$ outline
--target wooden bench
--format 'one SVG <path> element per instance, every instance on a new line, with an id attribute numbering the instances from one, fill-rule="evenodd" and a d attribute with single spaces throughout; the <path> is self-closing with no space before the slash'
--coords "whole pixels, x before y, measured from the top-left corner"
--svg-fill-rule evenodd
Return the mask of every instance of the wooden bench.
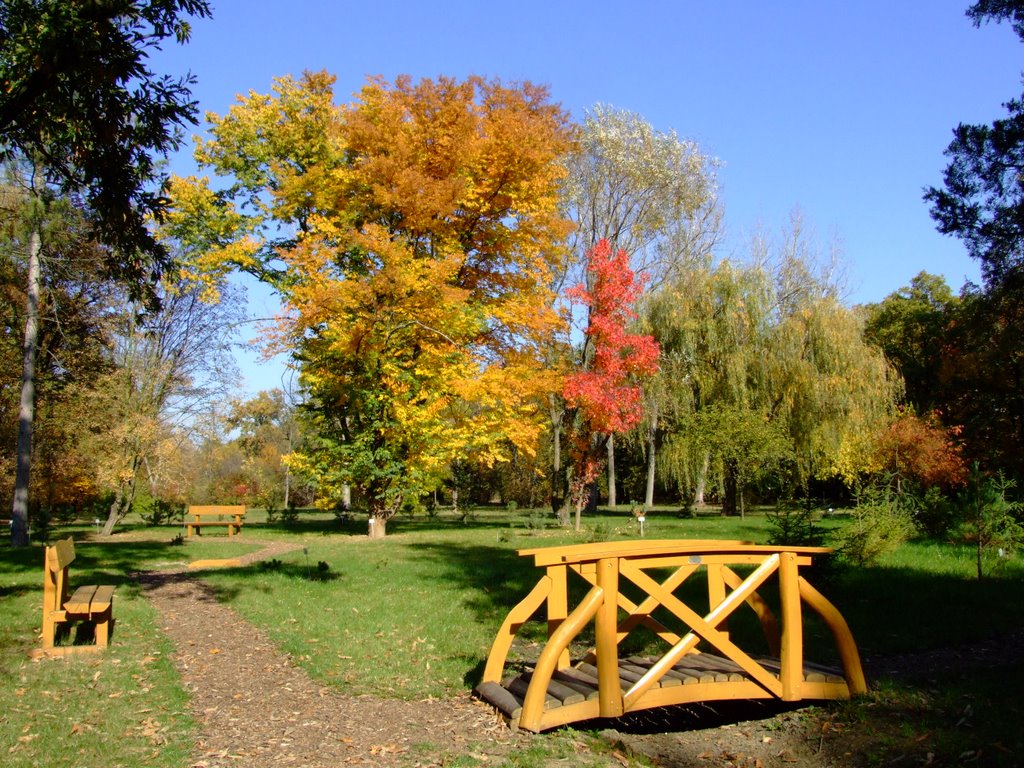
<path id="1" fill-rule="evenodd" d="M 225 526 L 230 537 L 240 532 L 246 512 L 246 507 L 242 505 L 189 505 L 188 513 L 193 519 L 186 521 L 187 531 L 187 537 L 191 538 L 194 535 L 200 535 L 202 527 L 215 526 Z"/>
<path id="2" fill-rule="evenodd" d="M 113 623 L 112 611 L 114 586 L 81 585 L 69 596 L 69 566 L 76 557 L 73 539 L 69 537 L 45 549 L 43 605 L 42 651 L 35 655 L 46 655 L 57 656 L 99 650 L 108 646 Z M 57 636 L 65 626 L 75 622 L 87 622 L 94 626 L 95 644 L 56 646 Z"/>

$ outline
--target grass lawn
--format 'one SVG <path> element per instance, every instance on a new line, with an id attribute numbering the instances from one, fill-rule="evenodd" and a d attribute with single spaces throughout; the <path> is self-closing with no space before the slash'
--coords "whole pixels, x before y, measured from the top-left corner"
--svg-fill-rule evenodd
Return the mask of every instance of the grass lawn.
<path id="1" fill-rule="evenodd" d="M 117 765 L 185 766 L 195 731 L 162 634 L 130 573 L 206 559 L 234 557 L 257 548 L 260 540 L 292 540 L 303 548 L 252 566 L 201 573 L 222 600 L 264 631 L 316 679 L 345 693 L 416 699 L 466 691 L 478 681 L 492 640 L 507 611 L 524 596 L 540 576 L 529 559 L 516 556 L 517 548 L 639 537 L 636 523 L 625 508 L 586 519 L 587 531 L 579 534 L 555 527 L 550 515 L 492 509 L 476 511 L 463 521 L 443 516 L 393 520 L 385 541 L 367 540 L 365 516 L 340 524 L 327 514 L 302 513 L 296 521 L 270 523 L 258 509 L 247 516 L 243 542 L 216 533 L 178 545 L 170 543 L 181 527 L 137 528 L 108 542 L 93 542 L 89 527 L 57 529 L 53 537 L 76 534 L 78 557 L 72 568 L 72 583 L 116 583 L 116 629 L 109 652 L 90 658 L 31 663 L 26 653 L 37 645 L 42 587 L 42 547 L 19 550 L 0 548 L 0 699 L 8 703 L 0 712 L 0 759 L 8 766 L 74 764 L 86 768 Z M 875 567 L 852 570 L 823 569 L 810 578 L 844 613 L 865 657 L 957 645 L 1024 628 L 1024 563 L 1009 557 L 989 579 L 974 580 L 972 553 L 955 545 L 908 544 Z M 972 691 L 973 680 L 961 680 L 944 692 L 885 684 L 861 702 L 837 706 L 836 715 L 849 723 L 879 716 L 878 733 L 889 733 L 893 709 L 910 708 L 921 716 L 909 735 L 893 732 L 892 739 L 917 739 L 924 728 L 932 735 Z M 769 534 L 764 517 L 682 519 L 668 510 L 647 516 L 646 538 L 723 538 L 766 542 Z M 518 651 L 535 659 L 545 629 L 537 622 Z M 989 721 L 977 727 L 996 730 L 1016 710 L 1005 692 L 1005 715 L 985 711 Z M 808 659 L 827 645 L 809 622 Z M 998 697 L 996 681 L 977 680 L 978 689 Z M 564 746 L 563 736 L 550 739 L 552 755 Z M 843 525 L 839 517 L 822 523 L 825 528 Z"/>

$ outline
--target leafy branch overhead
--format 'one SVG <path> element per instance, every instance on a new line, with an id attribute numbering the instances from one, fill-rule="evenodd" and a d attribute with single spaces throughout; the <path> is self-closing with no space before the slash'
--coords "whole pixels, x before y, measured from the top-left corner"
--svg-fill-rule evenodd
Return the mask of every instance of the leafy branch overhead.
<path id="1" fill-rule="evenodd" d="M 148 66 L 148 50 L 160 47 L 169 38 L 184 44 L 191 34 L 187 17 L 207 18 L 212 14 L 207 0 L 151 0 L 147 2 L 70 2 L 63 0 L 11 0 L 0 7 L 0 147 L 6 160 L 18 153 L 43 162 L 48 178 L 69 193 L 84 193 L 99 240 L 121 252 L 109 265 L 112 272 L 127 277 L 141 290 L 153 269 L 160 270 L 167 265 L 167 254 L 148 229 L 147 218 L 162 215 L 167 202 L 159 190 L 158 158 L 180 148 L 179 126 L 195 122 L 196 104 L 190 92 L 194 77 L 159 75 Z M 151 262 L 137 257 L 139 251 L 155 259 Z"/>

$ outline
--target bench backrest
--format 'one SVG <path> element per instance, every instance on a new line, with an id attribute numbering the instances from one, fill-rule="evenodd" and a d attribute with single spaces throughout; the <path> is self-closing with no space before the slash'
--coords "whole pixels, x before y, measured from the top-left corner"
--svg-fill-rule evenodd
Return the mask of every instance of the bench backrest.
<path id="1" fill-rule="evenodd" d="M 46 560 L 47 568 L 51 570 L 61 570 L 67 567 L 76 557 L 73 539 L 69 537 L 66 539 L 57 541 L 53 546 L 46 547 Z"/>
<path id="2" fill-rule="evenodd" d="M 58 541 L 53 545 L 45 547 L 44 592 L 44 610 L 58 610 L 67 598 L 68 594 L 68 566 L 76 558 L 73 539 L 69 538 Z"/>
<path id="3" fill-rule="evenodd" d="M 239 515 L 244 516 L 247 508 L 243 505 L 190 505 L 188 508 L 188 514 L 196 516 L 211 515 Z"/>

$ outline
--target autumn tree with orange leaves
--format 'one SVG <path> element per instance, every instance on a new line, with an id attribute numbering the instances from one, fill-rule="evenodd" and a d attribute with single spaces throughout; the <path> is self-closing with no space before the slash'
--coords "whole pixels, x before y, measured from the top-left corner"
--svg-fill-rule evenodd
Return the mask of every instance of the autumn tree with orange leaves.
<path id="1" fill-rule="evenodd" d="M 565 112 L 549 102 L 546 89 L 526 83 L 512 86 L 485 79 L 370 80 L 351 104 L 334 107 L 331 76 L 307 73 L 302 79 L 280 78 L 272 95 L 249 94 L 222 117 L 212 117 L 212 139 L 199 147 L 197 158 L 226 181 L 219 190 L 206 179 L 179 180 L 172 189 L 178 206 L 170 234 L 188 243 L 194 268 L 213 279 L 239 267 L 274 285 L 286 306 L 277 339 L 294 351 L 309 400 L 308 416 L 314 437 L 290 459 L 291 470 L 315 479 L 326 504 L 340 497 L 344 485 L 351 485 L 369 504 L 371 536 L 383 536 L 387 522 L 406 503 L 436 488 L 456 460 L 490 464 L 505 460 L 512 448 L 533 453 L 544 427 L 540 403 L 560 386 L 560 373 L 542 366 L 541 347 L 560 323 L 549 288 L 565 254 L 562 244 L 571 225 L 558 212 L 558 190 L 572 138 Z"/>
<path id="2" fill-rule="evenodd" d="M 639 424 L 644 414 L 642 380 L 654 374 L 658 367 L 659 346 L 652 336 L 631 333 L 627 327 L 637 317 L 632 309 L 644 284 L 629 267 L 629 256 L 624 249 L 613 250 L 608 240 L 602 239 L 587 254 L 590 290 L 582 283 L 569 291 L 569 297 L 589 308 L 581 369 L 566 377 L 562 395 L 574 413 L 571 420 L 570 457 L 573 468 L 570 496 L 575 512 L 575 529 L 580 530 L 581 511 L 603 466 L 607 440 L 613 435 L 625 433 Z"/>
<path id="3" fill-rule="evenodd" d="M 883 470 L 898 482 L 909 482 L 926 488 L 937 487 L 946 492 L 951 492 L 962 487 L 966 482 L 969 470 L 961 448 L 955 440 L 959 430 L 944 427 L 936 414 L 920 417 L 908 411 L 899 415 L 879 437 L 876 446 L 876 459 Z"/>

